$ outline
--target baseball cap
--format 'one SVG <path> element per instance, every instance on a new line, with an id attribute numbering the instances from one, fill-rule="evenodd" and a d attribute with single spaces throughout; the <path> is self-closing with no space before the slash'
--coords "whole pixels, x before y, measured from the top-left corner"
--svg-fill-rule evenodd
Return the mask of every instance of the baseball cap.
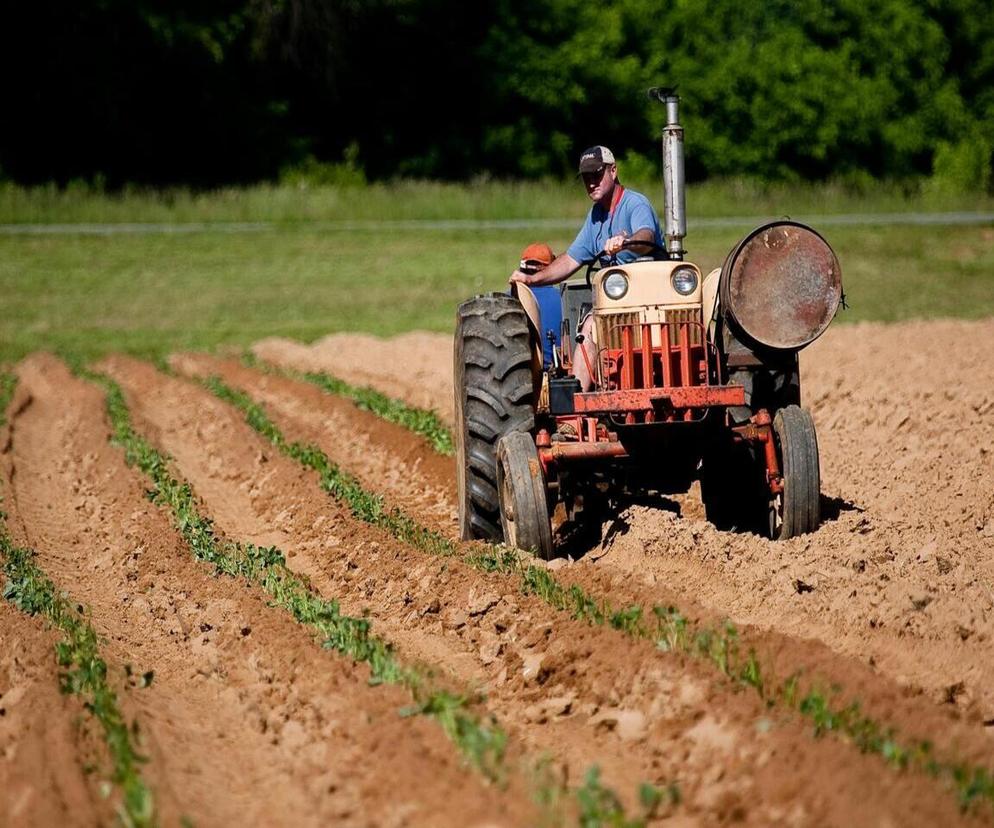
<path id="1" fill-rule="evenodd" d="M 555 255 L 550 246 L 544 243 L 534 243 L 527 246 L 521 253 L 519 269 L 523 272 L 535 272 L 550 264 L 555 259 Z"/>
<path id="2" fill-rule="evenodd" d="M 597 145 L 586 149 L 581 155 L 579 163 L 579 174 L 598 172 L 605 166 L 615 163 L 615 158 L 611 150 L 604 146 Z"/>

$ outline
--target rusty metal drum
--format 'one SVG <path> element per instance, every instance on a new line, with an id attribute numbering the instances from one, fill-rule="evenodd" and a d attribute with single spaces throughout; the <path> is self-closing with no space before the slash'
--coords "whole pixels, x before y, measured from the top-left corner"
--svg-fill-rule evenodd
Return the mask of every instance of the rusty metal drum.
<path id="1" fill-rule="evenodd" d="M 797 350 L 809 344 L 822 334 L 834 317 L 842 296 L 841 269 L 834 251 L 821 235 L 806 225 L 790 221 L 776 221 L 759 227 L 743 238 L 729 254 L 722 268 L 719 289 L 722 308 L 749 337 L 764 346 L 784 350 Z"/>

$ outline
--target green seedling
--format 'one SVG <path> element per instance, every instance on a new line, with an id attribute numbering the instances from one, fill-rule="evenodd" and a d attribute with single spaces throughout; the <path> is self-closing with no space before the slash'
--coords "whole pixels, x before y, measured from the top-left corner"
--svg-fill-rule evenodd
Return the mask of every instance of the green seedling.
<path id="1" fill-rule="evenodd" d="M 657 816 L 660 809 L 664 804 L 680 804 L 679 788 L 674 783 L 663 789 L 643 782 L 638 791 L 641 812 L 636 818 L 629 818 L 616 794 L 601 783 L 599 767 L 593 766 L 586 774 L 583 785 L 575 792 L 579 809 L 578 824 L 583 828 L 643 828 L 650 819 Z"/>

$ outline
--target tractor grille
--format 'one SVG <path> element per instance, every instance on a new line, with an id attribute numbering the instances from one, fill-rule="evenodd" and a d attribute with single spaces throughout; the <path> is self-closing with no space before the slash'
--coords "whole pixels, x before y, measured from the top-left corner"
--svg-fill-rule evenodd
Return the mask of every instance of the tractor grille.
<path id="1" fill-rule="evenodd" d="M 681 310 L 664 311 L 664 319 L 671 327 L 671 332 L 677 325 L 677 323 L 699 323 L 701 315 L 699 310 L 695 309 L 685 309 Z M 698 324 L 690 324 L 689 329 L 690 345 L 700 345 L 702 342 L 702 336 L 703 328 Z"/>
<path id="2" fill-rule="evenodd" d="M 598 379 L 604 389 L 620 391 L 708 385 L 708 348 L 699 310 L 695 308 L 673 309 L 651 307 L 646 310 L 600 315 L 597 319 L 599 339 Z"/>
<path id="3" fill-rule="evenodd" d="M 620 313 L 600 315 L 597 317 L 599 346 L 613 349 L 622 347 L 622 335 L 621 330 L 623 326 L 638 326 L 642 315 L 638 312 L 630 312 L 628 313 Z M 639 327 L 634 327 L 634 331 L 637 344 L 641 346 L 641 333 Z"/>
<path id="4" fill-rule="evenodd" d="M 597 317 L 599 346 L 615 349 L 622 347 L 622 328 L 626 326 L 636 326 L 631 328 L 634 347 L 641 348 L 641 325 L 644 315 L 636 311 L 601 315 Z M 680 323 L 688 323 L 697 322 L 700 317 L 700 311 L 696 309 L 663 310 L 662 318 L 670 327 L 671 341 L 678 341 L 676 334 Z M 689 327 L 690 345 L 702 345 L 702 327 L 693 323 Z M 657 327 L 654 334 L 654 339 L 660 335 Z M 659 345 L 657 340 L 653 345 Z"/>

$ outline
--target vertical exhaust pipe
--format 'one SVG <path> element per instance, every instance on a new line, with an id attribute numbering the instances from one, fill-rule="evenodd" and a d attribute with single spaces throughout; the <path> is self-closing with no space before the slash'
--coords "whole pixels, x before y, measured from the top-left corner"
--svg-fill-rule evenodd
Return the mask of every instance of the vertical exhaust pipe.
<path id="1" fill-rule="evenodd" d="M 685 179 L 684 166 L 684 134 L 678 118 L 679 98 L 672 89 L 657 87 L 647 91 L 650 99 L 663 103 L 666 108 L 666 122 L 662 132 L 662 146 L 664 201 L 664 233 L 668 257 L 673 260 L 682 260 L 686 252 L 683 243 L 686 233 Z"/>

